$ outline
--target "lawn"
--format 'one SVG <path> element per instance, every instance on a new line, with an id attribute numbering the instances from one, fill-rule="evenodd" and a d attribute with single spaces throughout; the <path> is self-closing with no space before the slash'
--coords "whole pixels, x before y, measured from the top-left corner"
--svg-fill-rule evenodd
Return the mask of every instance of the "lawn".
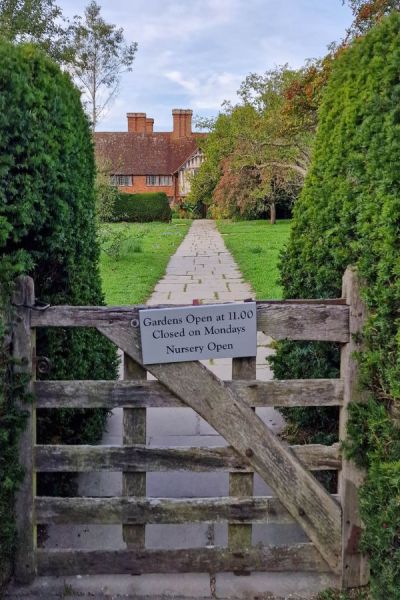
<path id="1" fill-rule="evenodd" d="M 277 265 L 280 253 L 288 239 L 290 231 L 290 220 L 277 221 L 276 225 L 271 225 L 268 221 L 258 220 L 256 221 L 217 221 L 217 226 L 224 239 L 226 245 L 233 255 L 245 278 L 252 286 L 256 293 L 256 299 L 282 299 L 282 291 L 278 281 L 279 273 Z"/>
<path id="2" fill-rule="evenodd" d="M 102 251 L 100 266 L 103 288 L 107 304 L 114 305 L 122 305 L 143 303 L 150 295 L 156 283 L 163 275 L 170 257 L 175 251 L 185 236 L 192 221 L 182 219 L 167 223 L 117 223 L 106 226 L 117 235 L 123 233 L 124 239 L 126 235 L 130 236 L 121 243 L 121 254 L 117 259 L 114 254 L 108 254 Z"/>

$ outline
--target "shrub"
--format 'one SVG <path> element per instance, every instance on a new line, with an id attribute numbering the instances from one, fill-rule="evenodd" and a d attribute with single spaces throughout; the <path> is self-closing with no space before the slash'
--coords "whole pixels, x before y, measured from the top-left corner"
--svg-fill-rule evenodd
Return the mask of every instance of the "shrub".
<path id="1" fill-rule="evenodd" d="M 118 188 L 110 182 L 109 168 L 107 167 L 107 163 L 98 162 L 96 169 L 95 189 L 96 209 L 96 214 L 98 223 L 108 223 L 113 221 L 115 206 L 118 201 L 119 195 Z"/>
<path id="2" fill-rule="evenodd" d="M 94 163 L 91 133 L 81 106 L 79 91 L 73 86 L 68 75 L 37 49 L 29 45 L 14 46 L 0 43 L 0 241 L 1 253 L 0 274 L 3 312 L 16 274 L 23 272 L 34 276 L 37 297 L 53 304 L 103 304 L 98 266 L 99 251 L 96 239 L 94 212 Z M 48 330 L 39 332 L 37 343 L 38 353 L 48 357 L 52 365 L 50 377 L 56 379 L 113 378 L 116 374 L 116 354 L 113 346 L 93 330 Z M 7 373 L 9 361 L 6 335 L 1 351 L 0 365 L 2 380 L 0 405 L 0 572 L 4 572 L 1 564 L 12 554 L 15 533 L 12 518 L 13 498 L 21 473 L 16 461 L 18 436 L 23 426 L 23 415 L 17 410 L 14 400 L 19 391 L 11 388 Z M 104 411 L 65 411 L 43 411 L 39 419 L 38 437 L 41 442 L 60 440 L 91 443 L 101 435 L 106 415 Z"/>
<path id="3" fill-rule="evenodd" d="M 360 357 L 362 381 L 371 395 L 371 403 L 364 412 L 354 411 L 349 433 L 354 437 L 352 456 L 359 454 L 368 470 L 368 482 L 361 492 L 362 514 L 367 529 L 363 541 L 364 549 L 371 555 L 374 598 L 400 598 L 400 571 L 399 548 L 400 514 L 388 499 L 398 498 L 400 447 L 396 441 L 400 436 L 393 426 L 386 446 L 378 452 L 379 436 L 372 434 L 377 421 L 374 406 L 380 405 L 384 413 L 387 407 L 394 413 L 400 404 L 399 314 L 400 304 L 400 86 L 399 74 L 400 56 L 400 14 L 396 12 L 370 31 L 364 38 L 357 39 L 336 61 L 322 104 L 313 160 L 302 194 L 294 210 L 294 220 L 290 241 L 281 261 L 282 279 L 285 297 L 333 297 L 341 295 L 341 279 L 347 264 L 357 265 L 363 283 L 363 294 L 370 316 L 364 332 L 365 350 Z M 285 342 L 275 359 L 276 373 L 299 377 L 311 363 L 315 376 L 323 376 L 327 372 L 334 374 L 338 363 L 338 353 L 335 348 L 312 344 L 297 346 Z M 309 415 L 314 428 L 322 430 L 322 419 L 312 410 Z M 389 531 L 376 525 L 388 521 Z M 297 416 L 292 414 L 290 419 L 296 423 Z M 319 361 L 312 361 L 317 352 Z"/>
<path id="4" fill-rule="evenodd" d="M 121 193 L 118 198 L 114 206 L 114 221 L 143 222 L 157 221 L 166 222 L 171 222 L 172 214 L 167 195 L 161 192 L 159 193 L 151 193 L 133 194 Z"/>
<path id="5" fill-rule="evenodd" d="M 125 222 L 117 226 L 110 224 L 104 224 L 99 227 L 98 235 L 101 251 L 113 259 L 117 261 L 126 256 L 129 252 L 140 253 L 143 251 L 143 240 L 148 233 L 148 229 L 144 228 L 139 230 L 133 231 L 131 226 Z"/>

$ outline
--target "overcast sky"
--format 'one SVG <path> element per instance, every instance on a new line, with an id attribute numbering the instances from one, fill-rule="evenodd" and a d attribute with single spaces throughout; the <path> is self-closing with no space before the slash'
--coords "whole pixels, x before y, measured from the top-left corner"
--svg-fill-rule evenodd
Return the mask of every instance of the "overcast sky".
<path id="1" fill-rule="evenodd" d="M 301 66 L 307 58 L 322 56 L 330 42 L 340 39 L 351 22 L 351 12 L 340 0 L 97 0 L 102 7 L 102 15 L 108 22 L 124 27 L 126 40 L 137 41 L 139 46 L 132 72 L 122 75 L 120 93 L 98 126 L 98 130 L 111 131 L 126 131 L 126 112 L 144 112 L 155 119 L 155 130 L 170 130 L 172 126 L 171 108 L 192 108 L 195 116 L 212 116 L 217 114 L 224 99 L 235 101 L 237 88 L 249 72 L 262 73 L 275 66 L 287 63 L 294 67 Z M 58 0 L 65 15 L 82 14 L 88 2 L 84 0 Z"/>

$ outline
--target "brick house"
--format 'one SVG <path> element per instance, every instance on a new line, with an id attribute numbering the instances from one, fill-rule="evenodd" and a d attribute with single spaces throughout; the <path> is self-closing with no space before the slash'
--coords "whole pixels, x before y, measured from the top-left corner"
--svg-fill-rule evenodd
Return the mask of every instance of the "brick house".
<path id="1" fill-rule="evenodd" d="M 147 118 L 146 113 L 127 113 L 128 127 L 128 132 L 95 132 L 95 147 L 97 159 L 101 161 L 109 172 L 113 183 L 123 192 L 133 193 L 154 192 L 158 191 L 165 192 L 169 198 L 171 203 L 180 203 L 190 190 L 190 181 L 188 176 L 195 173 L 203 160 L 203 156 L 198 146 L 198 139 L 206 134 L 192 133 L 192 111 L 185 109 L 172 109 L 173 130 L 169 132 L 153 132 L 154 119 Z"/>

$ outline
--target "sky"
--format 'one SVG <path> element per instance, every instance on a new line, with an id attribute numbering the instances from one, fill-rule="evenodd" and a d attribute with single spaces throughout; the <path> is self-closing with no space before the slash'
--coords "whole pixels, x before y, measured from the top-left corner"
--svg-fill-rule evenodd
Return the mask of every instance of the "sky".
<path id="1" fill-rule="evenodd" d="M 126 112 L 143 112 L 155 119 L 154 130 L 167 131 L 172 129 L 172 108 L 192 108 L 195 117 L 208 117 L 217 115 L 224 100 L 237 101 L 237 90 L 248 73 L 263 73 L 267 70 L 286 63 L 293 67 L 301 67 L 306 59 L 324 56 L 329 43 L 342 37 L 351 21 L 351 11 L 339 0 L 97 0 L 106 21 L 122 27 L 127 41 L 137 41 L 138 49 L 132 71 L 122 74 L 118 95 L 98 125 L 97 131 L 127 131 Z M 59 0 L 58 3 L 67 17 L 83 13 L 88 2 L 84 0 Z"/>

